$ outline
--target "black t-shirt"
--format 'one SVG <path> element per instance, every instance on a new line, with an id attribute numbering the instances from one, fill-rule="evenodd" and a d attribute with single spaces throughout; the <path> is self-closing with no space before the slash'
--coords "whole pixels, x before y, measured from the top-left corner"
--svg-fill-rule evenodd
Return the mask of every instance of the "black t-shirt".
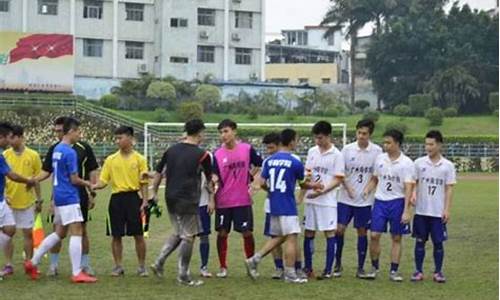
<path id="1" fill-rule="evenodd" d="M 167 149 L 155 170 L 165 175 L 167 179 L 165 194 L 167 205 L 169 212 L 177 214 L 197 214 L 201 193 L 201 171 L 205 173 L 206 178 L 211 178 L 212 170 L 211 158 L 209 153 L 195 145 L 186 143 L 178 143 Z"/>

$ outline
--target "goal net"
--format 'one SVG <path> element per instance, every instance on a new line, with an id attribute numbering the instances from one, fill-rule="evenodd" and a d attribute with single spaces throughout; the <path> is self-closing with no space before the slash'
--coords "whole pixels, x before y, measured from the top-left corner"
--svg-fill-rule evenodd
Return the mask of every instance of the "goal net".
<path id="1" fill-rule="evenodd" d="M 250 144 L 261 153 L 265 153 L 262 143 L 263 136 L 272 132 L 279 132 L 284 129 L 289 128 L 297 130 L 299 138 L 299 143 L 296 150 L 296 154 L 305 159 L 308 149 L 314 145 L 314 141 L 312 137 L 311 130 L 314 124 L 312 123 L 237 123 L 238 138 Z M 143 151 L 150 168 L 154 167 L 168 147 L 180 141 L 183 136 L 184 127 L 184 123 L 153 123 L 149 122 L 144 124 L 144 147 Z M 218 123 L 205 123 L 206 128 L 205 133 L 205 138 L 202 147 L 210 151 L 214 150 L 220 146 L 219 134 L 217 129 Z M 335 145 L 340 149 L 347 143 L 347 125 L 344 123 L 334 123 L 332 136 Z"/>

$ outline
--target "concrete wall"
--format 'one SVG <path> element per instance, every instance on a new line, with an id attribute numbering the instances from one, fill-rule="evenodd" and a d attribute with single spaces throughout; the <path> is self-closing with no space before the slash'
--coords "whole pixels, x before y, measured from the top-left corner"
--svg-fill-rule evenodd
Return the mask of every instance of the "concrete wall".
<path id="1" fill-rule="evenodd" d="M 318 86 L 323 84 L 322 81 L 323 78 L 329 78 L 331 83 L 336 83 L 338 76 L 338 68 L 337 64 L 325 64 L 266 64 L 265 67 L 267 80 L 271 81 L 272 79 L 283 78 L 289 78 L 288 84 L 299 84 L 299 78 L 308 78 L 308 84 L 312 86 Z"/>

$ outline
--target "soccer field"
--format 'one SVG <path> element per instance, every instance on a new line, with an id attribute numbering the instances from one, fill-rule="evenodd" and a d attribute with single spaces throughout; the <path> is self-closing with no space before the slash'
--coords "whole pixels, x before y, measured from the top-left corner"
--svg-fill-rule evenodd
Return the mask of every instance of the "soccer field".
<path id="1" fill-rule="evenodd" d="M 21 237 L 16 235 L 15 274 L 0 282 L 0 294 L 2 299 L 35 299 L 39 298 L 58 299 L 84 298 L 89 299 L 290 299 L 479 299 L 498 299 L 498 174 L 461 176 L 455 192 L 450 223 L 448 227 L 449 239 L 445 244 L 445 256 L 444 271 L 449 281 L 445 284 L 436 284 L 429 278 L 433 269 L 432 246 L 428 243 L 424 270 L 426 281 L 412 284 L 408 279 L 413 271 L 413 239 L 405 237 L 403 243 L 403 255 L 400 269 L 406 280 L 402 283 L 389 282 L 388 277 L 390 240 L 387 235 L 382 238 L 381 271 L 376 281 L 363 281 L 355 278 L 356 264 L 355 232 L 351 227 L 347 232 L 343 257 L 344 272 L 342 278 L 320 281 L 313 280 L 304 285 L 292 285 L 270 279 L 273 268 L 272 257 L 266 257 L 259 269 L 261 276 L 255 283 L 246 276 L 243 263 L 242 240 L 238 234 L 230 234 L 228 260 L 230 276 L 226 279 L 207 279 L 204 286 L 193 288 L 179 286 L 176 281 L 176 253 L 170 257 L 166 265 L 166 278 L 159 280 L 154 277 L 140 278 L 135 275 L 137 264 L 132 239 L 124 239 L 124 266 L 127 274 L 122 278 L 111 278 L 109 274 L 113 265 L 109 238 L 105 236 L 105 219 L 110 190 L 102 191 L 98 196 L 96 208 L 91 212 L 92 220 L 89 224 L 91 244 L 91 263 L 98 276 L 98 283 L 91 285 L 74 285 L 69 282 L 70 267 L 66 241 L 63 249 L 59 277 L 54 279 L 43 276 L 38 282 L 32 282 L 22 273 Z M 152 263 L 169 231 L 169 222 L 165 212 L 160 219 L 153 217 L 148 245 L 147 263 Z M 265 240 L 262 234 L 264 193 L 259 193 L 254 199 L 256 249 L 260 248 Z M 317 273 L 322 269 L 325 255 L 324 238 L 318 235 L 316 239 L 314 263 Z M 215 234 L 211 234 L 210 270 L 215 273 L 219 269 L 215 243 Z M 193 274 L 197 274 L 199 265 L 198 244 L 196 243 L 192 266 Z M 45 273 L 49 260 L 44 258 L 40 269 Z M 50 185 L 44 184 L 44 196 L 48 200 Z M 46 233 L 50 232 L 50 226 L 46 224 Z M 3 265 L 3 255 L 1 255 L 0 264 Z"/>

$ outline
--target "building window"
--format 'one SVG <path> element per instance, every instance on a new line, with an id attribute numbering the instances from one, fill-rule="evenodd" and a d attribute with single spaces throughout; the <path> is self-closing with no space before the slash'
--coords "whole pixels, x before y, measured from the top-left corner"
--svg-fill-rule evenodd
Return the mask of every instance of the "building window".
<path id="1" fill-rule="evenodd" d="M 58 0 L 39 0 L 38 3 L 38 13 L 44 15 L 57 15 L 58 7 Z"/>
<path id="2" fill-rule="evenodd" d="M 214 9 L 212 9 L 198 8 L 198 25 L 207 26 L 215 26 L 215 15 L 216 13 Z"/>
<path id="3" fill-rule="evenodd" d="M 144 16 L 144 4 L 136 3 L 125 3 L 126 15 L 126 20 L 133 21 L 141 21 L 142 23 Z"/>
<path id="4" fill-rule="evenodd" d="M 250 65 L 251 63 L 251 59 L 252 51 L 251 49 L 243 48 L 236 48 L 235 62 L 236 64 L 245 65 Z"/>
<path id="5" fill-rule="evenodd" d="M 214 63 L 215 59 L 215 47 L 213 46 L 198 46 L 197 53 L 197 61 L 199 62 Z"/>
<path id="6" fill-rule="evenodd" d="M 327 42 L 329 46 L 333 46 L 335 41 L 334 38 L 334 33 L 333 33 L 327 36 Z"/>
<path id="7" fill-rule="evenodd" d="M 0 12 L 8 12 L 9 10 L 9 0 L 0 0 Z"/>
<path id="8" fill-rule="evenodd" d="M 288 31 L 290 32 L 286 32 L 287 42 L 288 45 L 292 45 L 303 46 L 308 44 L 308 35 L 306 31 Z"/>
<path id="9" fill-rule="evenodd" d="M 173 63 L 188 63 L 188 59 L 187 57 L 183 57 L 171 56 L 170 58 L 170 62 Z"/>
<path id="10" fill-rule="evenodd" d="M 330 84 L 331 80 L 330 78 L 322 78 L 322 84 Z"/>
<path id="11" fill-rule="evenodd" d="M 287 78 L 273 78 L 269 80 L 274 83 L 278 83 L 285 84 L 289 82 L 289 79 Z"/>
<path id="12" fill-rule="evenodd" d="M 83 56 L 88 57 L 102 57 L 103 41 L 104 40 L 96 39 L 84 39 L 83 42 Z"/>
<path id="13" fill-rule="evenodd" d="M 144 55 L 144 43 L 142 42 L 138 42 L 126 41 L 125 44 L 126 51 L 125 56 L 126 59 L 143 59 Z"/>
<path id="14" fill-rule="evenodd" d="M 84 0 L 84 3 L 83 18 L 94 19 L 102 19 L 103 7 L 103 1 L 95 0 Z"/>
<path id="15" fill-rule="evenodd" d="M 173 27 L 187 27 L 188 25 L 188 20 L 183 18 L 171 18 L 170 21 L 170 26 Z"/>
<path id="16" fill-rule="evenodd" d="M 308 78 L 299 78 L 298 81 L 299 79 L 299 84 L 307 84 L 309 80 Z"/>
<path id="17" fill-rule="evenodd" d="M 236 11 L 235 14 L 235 28 L 252 28 L 252 24 L 253 14 L 252 12 L 246 12 Z"/>

